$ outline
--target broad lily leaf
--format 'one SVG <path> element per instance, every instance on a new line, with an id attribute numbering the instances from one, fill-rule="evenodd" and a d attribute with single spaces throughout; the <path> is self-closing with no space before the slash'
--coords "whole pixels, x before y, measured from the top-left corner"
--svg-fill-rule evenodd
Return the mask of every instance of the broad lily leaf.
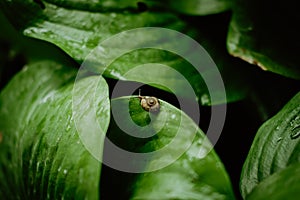
<path id="1" fill-rule="evenodd" d="M 195 100 L 204 105 L 211 105 L 240 100 L 245 97 L 245 89 L 240 89 L 241 83 L 232 77 L 225 80 L 227 99 L 221 82 L 215 80 L 220 80 L 218 69 L 214 69 L 214 64 L 209 55 L 195 51 L 194 46 L 179 43 L 180 38 L 168 38 L 169 34 L 140 34 L 132 39 L 126 38 L 126 33 L 116 41 L 103 46 L 102 42 L 123 31 L 144 27 L 162 27 L 182 32 L 191 36 L 198 35 L 197 31 L 191 29 L 186 22 L 171 12 L 165 12 L 166 7 L 157 1 L 142 1 L 138 2 L 130 0 L 120 2 L 109 0 L 98 2 L 59 1 L 55 0 L 49 1 L 28 1 L 13 0 L 1 2 L 1 7 L 13 24 L 26 35 L 32 37 L 51 42 L 59 47 L 80 63 L 84 61 L 90 64 L 89 70 L 110 78 L 141 82 L 170 92 L 170 90 L 177 95 Z M 149 66 L 145 66 L 134 73 L 125 74 L 140 65 L 156 63 L 169 66 L 170 70 L 161 69 L 160 73 L 150 74 L 155 70 L 149 70 Z M 185 78 L 195 91 L 195 95 L 186 94 L 186 82 L 179 79 L 176 70 Z M 182 54 L 176 56 L 176 52 L 166 52 L 161 48 L 152 50 L 153 46 L 148 43 L 169 49 L 179 48 Z M 220 66 L 221 75 L 229 74 L 231 63 L 224 67 Z M 199 59 L 199 66 L 193 67 L 188 58 Z M 106 62 L 110 56 L 119 55 L 114 61 Z M 89 54 L 93 51 L 98 51 L 97 54 Z M 156 80 L 160 80 L 160 84 L 155 84 Z M 126 52 L 129 47 L 133 48 Z"/>
<path id="2" fill-rule="evenodd" d="M 108 167 L 127 172 L 115 177 L 115 171 L 111 172 L 112 169 L 104 171 L 102 175 L 103 186 L 109 188 L 113 186 L 121 192 L 115 193 L 104 189 L 105 198 L 128 199 L 234 199 L 230 181 L 222 164 L 212 148 L 212 146 L 203 133 L 194 122 L 194 121 L 181 111 L 164 101 L 160 100 L 160 110 L 155 113 L 147 112 L 142 108 L 138 97 L 120 97 L 112 100 L 112 120 L 108 135 L 109 141 L 105 142 L 104 160 Z M 116 149 L 114 145 L 120 148 Z M 110 181 L 112 185 L 108 185 Z"/>
<path id="3" fill-rule="evenodd" d="M 300 16 L 298 10 L 297 1 L 289 1 L 283 4 L 280 2 L 253 0 L 255 1 L 238 1 L 233 11 L 233 17 L 230 26 L 227 42 L 228 51 L 234 56 L 238 57 L 248 62 L 258 66 L 264 70 L 271 71 L 295 79 L 300 79 L 299 58 L 300 44 L 299 33 Z"/>
<path id="4" fill-rule="evenodd" d="M 279 172 L 274 174 L 267 178 L 263 181 L 257 186 L 254 189 L 249 195 L 246 199 L 249 200 L 259 200 L 270 199 L 274 200 L 291 199 L 298 199 L 300 192 L 300 186 L 299 182 L 300 176 L 299 178 L 300 172 L 300 163 L 296 163 L 291 165 Z"/>
<path id="5" fill-rule="evenodd" d="M 109 0 L 105 2 L 87 2 L 79 3 L 73 0 L 64 2 L 58 1 L 41 1 L 42 4 L 27 0 L 28 1 L 24 1 L 17 0 L 9 2 L 2 2 L 3 9 L 12 23 L 16 26 L 18 30 L 22 30 L 25 35 L 51 42 L 58 46 L 73 57 L 77 61 L 82 62 L 91 51 L 102 41 L 119 32 L 130 29 L 146 26 L 161 26 L 168 24 L 168 28 L 183 29 L 183 23 L 174 15 L 163 12 L 145 12 L 139 11 L 139 5 L 134 1 L 127 1 L 130 5 L 124 5 L 118 2 Z M 14 10 L 23 10 L 18 19 L 9 14 Z"/>
<path id="6" fill-rule="evenodd" d="M 93 157 L 86 149 L 82 143 L 75 127 L 72 109 L 72 91 L 76 73 L 76 70 L 51 61 L 42 61 L 30 65 L 26 67 L 14 77 L 0 95 L 0 130 L 1 134 L 0 149 L 0 196 L 4 199 L 59 199 L 63 198 L 68 199 L 81 198 L 96 199 L 99 195 L 99 182 L 101 166 L 100 162 Z M 77 92 L 84 94 L 91 83 L 99 80 L 100 90 L 95 97 L 95 103 L 102 107 L 102 113 L 97 112 L 97 117 L 101 122 L 103 132 L 105 133 L 109 123 L 109 113 L 108 88 L 104 79 L 100 77 L 91 76 L 78 81 L 78 88 Z M 88 124 L 84 124 L 87 130 L 90 126 Z M 100 149 L 102 144 L 98 140 Z M 87 111 L 93 108 L 87 107 Z M 85 101 L 81 103 L 85 106 Z"/>
<path id="7" fill-rule="evenodd" d="M 277 115 L 265 122 L 259 130 L 255 138 L 245 163 L 243 167 L 243 171 L 241 177 L 241 190 L 243 197 L 246 197 L 259 183 L 273 174 L 281 171 L 291 164 L 300 162 L 299 158 L 300 148 L 299 144 L 300 134 L 300 92 L 295 97 L 290 100 Z"/>

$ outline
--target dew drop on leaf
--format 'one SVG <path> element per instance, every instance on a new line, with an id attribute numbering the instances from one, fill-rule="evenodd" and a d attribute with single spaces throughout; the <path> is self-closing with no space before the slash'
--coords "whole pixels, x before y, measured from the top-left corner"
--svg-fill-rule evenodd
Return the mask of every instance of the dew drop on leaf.
<path id="1" fill-rule="evenodd" d="M 291 132 L 290 137 L 291 139 L 295 139 L 299 137 L 300 135 L 300 126 L 296 126 L 298 127 L 293 128 Z"/>
<path id="2" fill-rule="evenodd" d="M 66 130 L 67 133 L 71 128 L 71 126 L 72 125 L 68 124 L 65 130 Z"/>
<path id="3" fill-rule="evenodd" d="M 201 96 L 201 103 L 204 105 L 209 105 L 210 103 L 210 99 L 208 95 L 206 94 L 205 94 Z"/>
<path id="4" fill-rule="evenodd" d="M 293 129 L 298 128 L 296 127 L 300 126 L 300 116 L 296 116 L 290 123 L 290 125 L 292 128 Z"/>

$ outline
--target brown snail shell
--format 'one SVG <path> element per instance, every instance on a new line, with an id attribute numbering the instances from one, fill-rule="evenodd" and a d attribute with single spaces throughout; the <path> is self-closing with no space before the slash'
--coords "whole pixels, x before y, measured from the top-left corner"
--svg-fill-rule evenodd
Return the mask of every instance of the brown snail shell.
<path id="1" fill-rule="evenodd" d="M 158 112 L 160 108 L 160 105 L 159 101 L 156 97 L 148 96 L 141 96 L 139 95 L 141 105 L 143 109 L 149 112 Z"/>

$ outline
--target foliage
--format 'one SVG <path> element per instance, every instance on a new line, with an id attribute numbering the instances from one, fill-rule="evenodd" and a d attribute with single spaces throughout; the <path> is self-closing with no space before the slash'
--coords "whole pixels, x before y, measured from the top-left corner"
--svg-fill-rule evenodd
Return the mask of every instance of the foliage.
<path id="1" fill-rule="evenodd" d="M 299 86 L 300 72 L 298 55 L 300 51 L 299 26 L 300 18 L 295 1 L 281 3 L 272 1 L 190 0 L 183 1 L 129 0 L 120 1 L 106 0 L 102 1 L 56 0 L 2 0 L 0 4 L 1 23 L 4 27 L 0 35 L 1 48 L 0 73 L 0 199 L 204 199 L 295 199 L 299 194 L 299 173 L 300 99 Z M 197 51 L 188 45 L 179 46 L 183 57 L 175 52 L 152 48 L 137 49 L 139 43 L 149 48 L 153 42 L 168 49 L 176 49 L 183 37 L 170 40 L 171 35 L 153 34 L 138 34 L 131 38 L 127 32 L 116 40 L 109 40 L 121 32 L 144 27 L 160 27 L 183 33 L 197 41 L 208 52 L 201 55 L 200 59 L 204 68 L 195 68 L 188 58 L 199 58 Z M 227 104 L 227 116 L 223 131 L 218 143 L 209 133 L 211 120 L 215 110 L 223 110 Z M 160 106 L 159 111 L 154 113 L 144 110 L 137 95 L 138 88 L 142 88 L 142 94 L 157 96 Z M 120 154 L 112 151 L 110 142 L 132 154 Z M 224 82 L 226 97 L 217 81 L 219 74 Z M 196 105 L 197 109 L 190 110 L 182 105 Z M 114 91 L 117 86 L 123 89 L 115 96 Z M 141 160 L 135 155 L 151 155 Z M 90 53 L 97 48 L 101 50 L 101 54 Z M 191 95 L 187 83 L 196 94 Z M 110 56 L 118 58 L 109 63 Z M 201 118 L 195 115 L 200 108 Z M 222 115 L 215 124 L 222 123 Z M 125 88 L 136 88 L 131 93 Z M 125 52 L 131 46 L 133 51 Z M 210 67 L 215 63 L 217 68 Z M 181 76 L 188 81 L 182 81 Z M 240 179 L 240 193 L 238 186 Z"/>

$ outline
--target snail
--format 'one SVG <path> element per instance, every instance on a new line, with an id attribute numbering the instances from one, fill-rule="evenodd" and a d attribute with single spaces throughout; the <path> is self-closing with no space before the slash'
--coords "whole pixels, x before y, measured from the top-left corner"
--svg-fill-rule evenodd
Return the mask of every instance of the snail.
<path id="1" fill-rule="evenodd" d="M 140 103 L 143 109 L 149 112 L 158 112 L 160 108 L 160 104 L 158 99 L 156 97 L 150 96 L 141 96 L 140 93 L 140 89 L 139 91 L 139 96 L 138 96 L 140 100 Z"/>

